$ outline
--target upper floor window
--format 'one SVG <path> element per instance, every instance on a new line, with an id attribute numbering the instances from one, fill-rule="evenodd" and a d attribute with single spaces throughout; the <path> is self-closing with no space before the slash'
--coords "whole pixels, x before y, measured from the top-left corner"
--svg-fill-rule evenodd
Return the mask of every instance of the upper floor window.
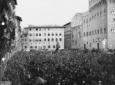
<path id="1" fill-rule="evenodd" d="M 47 47 L 50 48 L 50 45 Z"/>
<path id="2" fill-rule="evenodd" d="M 97 33 L 99 34 L 99 29 L 97 29 Z"/>
<path id="3" fill-rule="evenodd" d="M 43 40 L 46 41 L 46 38 Z"/>
<path id="4" fill-rule="evenodd" d="M 52 40 L 53 41 L 54 41 L 53 37 Z"/>
<path id="5" fill-rule="evenodd" d="M 38 35 L 41 36 L 41 34 Z"/>
<path id="6" fill-rule="evenodd" d="M 24 47 L 27 48 L 27 46 Z"/>
<path id="7" fill-rule="evenodd" d="M 62 41 L 62 38 L 60 38 L 60 41 Z"/>
<path id="8" fill-rule="evenodd" d="M 107 29 L 105 27 L 104 29 L 104 33 L 107 33 Z"/>
<path id="9" fill-rule="evenodd" d="M 115 18 L 113 18 L 114 23 L 115 22 Z"/>
<path id="10" fill-rule="evenodd" d="M 36 31 L 38 31 L 38 28 L 36 28 Z"/>
<path id="11" fill-rule="evenodd" d="M 29 30 L 31 31 L 31 27 Z"/>
<path id="12" fill-rule="evenodd" d="M 49 37 L 48 40 L 49 41 L 50 41 Z"/>
<path id="13" fill-rule="evenodd" d="M 61 36 L 63 34 L 60 33 L 59 35 Z"/>
<path id="14" fill-rule="evenodd" d="M 33 48 L 33 46 L 30 46 L 30 48 Z"/>
<path id="15" fill-rule="evenodd" d="M 55 48 L 55 45 L 53 45 L 53 48 Z"/>
<path id="16" fill-rule="evenodd" d="M 56 41 L 58 41 L 58 38 L 56 38 Z"/>
<path id="17" fill-rule="evenodd" d="M 48 35 L 49 36 L 50 36 L 49 32 Z"/>
<path id="18" fill-rule="evenodd" d="M 38 40 L 41 41 L 41 39 Z"/>
<path id="19" fill-rule="evenodd" d="M 38 34 L 35 35 L 38 36 Z"/>

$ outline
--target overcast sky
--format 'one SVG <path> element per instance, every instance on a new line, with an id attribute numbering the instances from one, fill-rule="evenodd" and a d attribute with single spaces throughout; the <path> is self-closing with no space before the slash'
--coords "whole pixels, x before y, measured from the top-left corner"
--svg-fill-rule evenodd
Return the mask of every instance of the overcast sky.
<path id="1" fill-rule="evenodd" d="M 17 0 L 18 2 L 18 4 L 16 8 L 16 13 L 17 15 L 22 17 L 23 22 L 21 23 L 22 27 L 24 27 L 30 25 L 56 25 L 54 24 L 59 25 L 63 25 L 68 22 L 71 21 L 72 17 L 77 13 L 82 12 L 84 12 L 88 10 L 88 0 Z"/>

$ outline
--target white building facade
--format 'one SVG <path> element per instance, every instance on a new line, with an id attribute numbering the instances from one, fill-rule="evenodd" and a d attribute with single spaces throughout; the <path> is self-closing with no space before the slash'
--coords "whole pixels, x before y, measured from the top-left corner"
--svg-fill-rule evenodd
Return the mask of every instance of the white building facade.
<path id="1" fill-rule="evenodd" d="M 32 50 L 44 50 L 42 49 L 46 50 L 44 49 L 51 50 L 55 50 L 56 48 L 56 46 L 57 40 L 60 46 L 60 49 L 64 49 L 64 27 L 58 26 L 33 26 L 25 28 L 28 32 L 27 38 L 28 37 L 27 41 L 28 43 L 28 47 L 26 44 L 24 47 L 27 51 Z"/>

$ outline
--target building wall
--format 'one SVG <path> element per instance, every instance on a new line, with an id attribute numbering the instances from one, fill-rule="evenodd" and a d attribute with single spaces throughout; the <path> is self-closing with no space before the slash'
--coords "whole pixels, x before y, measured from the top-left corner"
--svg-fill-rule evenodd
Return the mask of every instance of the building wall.
<path id="1" fill-rule="evenodd" d="M 77 13 L 72 19 L 71 24 L 72 30 L 71 28 L 72 32 L 72 40 L 71 45 L 73 49 L 81 49 L 82 47 L 82 20 L 83 22 L 82 18 L 82 14 L 81 13 Z"/>
<path id="2" fill-rule="evenodd" d="M 107 0 L 107 21 L 108 19 L 107 23 L 108 27 L 107 33 L 108 31 L 108 39 L 107 46 L 108 44 L 108 49 L 115 49 L 115 37 L 114 39 L 115 35 L 115 0 Z"/>
<path id="3" fill-rule="evenodd" d="M 82 27 L 83 26 L 82 30 L 83 29 L 82 33 L 83 31 L 82 35 L 83 33 L 83 39 L 82 37 L 83 41 L 83 48 L 88 48 L 88 44 L 87 46 L 88 42 L 88 40 L 87 33 L 89 24 L 88 20 L 89 16 L 89 12 L 85 12 L 84 14 L 83 12 L 83 20 L 82 18 L 83 22 L 82 25 L 83 23 Z"/>
<path id="4" fill-rule="evenodd" d="M 25 29 L 28 29 L 28 47 L 27 45 L 28 50 L 43 50 L 41 49 L 55 50 L 56 48 L 56 41 L 58 41 L 60 45 L 60 49 L 64 49 L 64 27 L 54 27 L 56 26 L 52 27 L 48 27 L 42 26 L 44 27 L 29 27 Z"/>
<path id="5" fill-rule="evenodd" d="M 84 13 L 83 24 L 83 30 L 84 34 L 83 32 L 84 36 L 83 41 L 84 47 L 88 48 L 89 49 L 94 49 L 92 48 L 99 49 L 103 49 L 103 40 L 106 39 L 107 39 L 107 5 L 106 3 L 102 1 L 101 3 L 101 0 L 98 4 L 97 2 L 95 6 L 88 10 L 90 11 L 86 13 Z M 107 47 L 106 45 L 105 47 Z"/>
<path id="6" fill-rule="evenodd" d="M 69 24 L 63 25 L 65 26 L 64 33 L 64 46 L 65 44 L 64 48 L 67 49 L 71 49 L 71 23 L 67 23 Z"/>

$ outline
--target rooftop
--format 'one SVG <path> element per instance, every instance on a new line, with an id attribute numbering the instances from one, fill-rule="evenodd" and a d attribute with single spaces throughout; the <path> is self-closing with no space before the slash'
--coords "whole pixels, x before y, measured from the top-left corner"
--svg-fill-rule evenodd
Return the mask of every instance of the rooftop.
<path id="1" fill-rule="evenodd" d="M 65 26 L 52 25 L 45 25 L 37 26 L 31 25 L 27 27 L 25 27 L 25 29 L 34 28 L 65 28 Z"/>

